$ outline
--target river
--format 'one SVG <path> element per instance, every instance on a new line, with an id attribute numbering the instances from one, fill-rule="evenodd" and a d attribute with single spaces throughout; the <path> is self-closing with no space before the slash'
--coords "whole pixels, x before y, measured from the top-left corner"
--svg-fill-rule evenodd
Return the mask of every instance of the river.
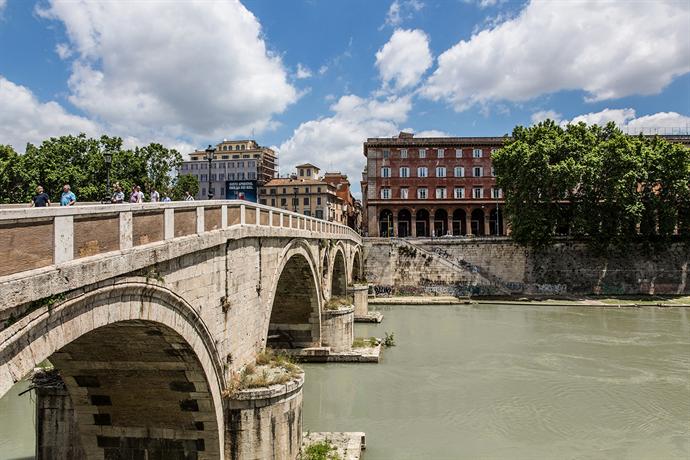
<path id="1" fill-rule="evenodd" d="M 367 448 L 364 460 L 393 459 L 686 459 L 690 458 L 690 309 L 512 306 L 477 305 L 473 306 L 399 306 L 383 308 L 384 322 L 379 325 L 357 325 L 357 336 L 383 336 L 385 331 L 394 332 L 397 345 L 385 350 L 380 364 L 305 364 L 304 429 L 315 431 L 366 431 Z M 26 384 L 19 384 L 0 401 L 0 459 L 29 457 L 34 453 L 33 408 L 29 395 L 16 397 Z"/>

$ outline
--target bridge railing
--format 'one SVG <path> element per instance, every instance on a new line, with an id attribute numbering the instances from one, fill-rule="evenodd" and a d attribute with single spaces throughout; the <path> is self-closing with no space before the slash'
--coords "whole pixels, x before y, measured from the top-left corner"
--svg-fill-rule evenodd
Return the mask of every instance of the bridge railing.
<path id="1" fill-rule="evenodd" d="M 82 258 L 175 239 L 236 226 L 258 226 L 283 228 L 322 233 L 325 238 L 348 237 L 359 239 L 359 235 L 347 226 L 280 209 L 245 201 L 231 200 L 130 204 L 92 205 L 73 207 L 57 207 L 10 209 L 0 210 L 0 277 L 59 264 Z"/>

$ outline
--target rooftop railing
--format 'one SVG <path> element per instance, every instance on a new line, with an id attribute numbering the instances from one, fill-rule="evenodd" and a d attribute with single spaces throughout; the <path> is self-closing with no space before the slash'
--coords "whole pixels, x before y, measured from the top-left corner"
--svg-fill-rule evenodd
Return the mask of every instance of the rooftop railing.
<path id="1" fill-rule="evenodd" d="M 351 238 L 359 240 L 360 236 L 352 229 L 347 226 L 280 209 L 245 201 L 228 200 L 130 204 L 86 205 L 82 206 L 9 209 L 0 209 L 0 277 L 59 264 L 82 258 L 190 236 L 237 226 L 271 227 L 321 233 L 326 238 Z"/>

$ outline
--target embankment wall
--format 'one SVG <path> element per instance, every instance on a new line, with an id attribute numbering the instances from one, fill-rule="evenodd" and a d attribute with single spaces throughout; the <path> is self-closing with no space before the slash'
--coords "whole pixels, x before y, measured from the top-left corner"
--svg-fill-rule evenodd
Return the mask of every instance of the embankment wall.
<path id="1" fill-rule="evenodd" d="M 597 295 L 690 294 L 688 267 L 690 259 L 690 244 L 675 243 L 663 250 L 651 251 L 632 243 L 625 251 L 608 254 L 591 250 L 586 243 L 575 241 L 559 241 L 545 250 L 537 251 L 520 246 L 505 238 L 481 239 L 444 238 L 430 239 L 401 239 L 367 238 L 365 242 L 365 271 L 368 282 L 373 284 L 377 294 L 405 294 L 496 295 L 517 294 L 540 295 Z"/>

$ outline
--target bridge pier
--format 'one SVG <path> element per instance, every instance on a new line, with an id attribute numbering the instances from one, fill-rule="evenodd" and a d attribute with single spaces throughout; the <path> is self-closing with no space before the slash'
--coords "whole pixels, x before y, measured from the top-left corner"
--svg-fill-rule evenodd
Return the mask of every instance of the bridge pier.
<path id="1" fill-rule="evenodd" d="M 294 460 L 298 458 L 302 442 L 302 390 L 304 378 L 302 373 L 299 378 L 284 384 L 279 384 L 259 388 L 240 390 L 232 398 L 227 400 L 225 412 L 226 425 L 225 442 L 225 460 L 253 460 L 276 459 Z"/>
<path id="2" fill-rule="evenodd" d="M 354 322 L 373 322 L 378 323 L 382 321 L 383 315 L 379 312 L 370 312 L 368 309 L 368 296 L 369 286 L 365 284 L 356 284 L 348 288 L 348 292 L 353 296 L 354 302 Z"/>
<path id="3" fill-rule="evenodd" d="M 326 309 L 322 313 L 322 321 L 321 319 L 322 329 L 321 333 L 322 341 L 322 345 L 330 348 L 332 352 L 336 352 L 351 351 L 354 338 L 354 314 L 355 308 L 352 306 L 331 310 Z"/>

